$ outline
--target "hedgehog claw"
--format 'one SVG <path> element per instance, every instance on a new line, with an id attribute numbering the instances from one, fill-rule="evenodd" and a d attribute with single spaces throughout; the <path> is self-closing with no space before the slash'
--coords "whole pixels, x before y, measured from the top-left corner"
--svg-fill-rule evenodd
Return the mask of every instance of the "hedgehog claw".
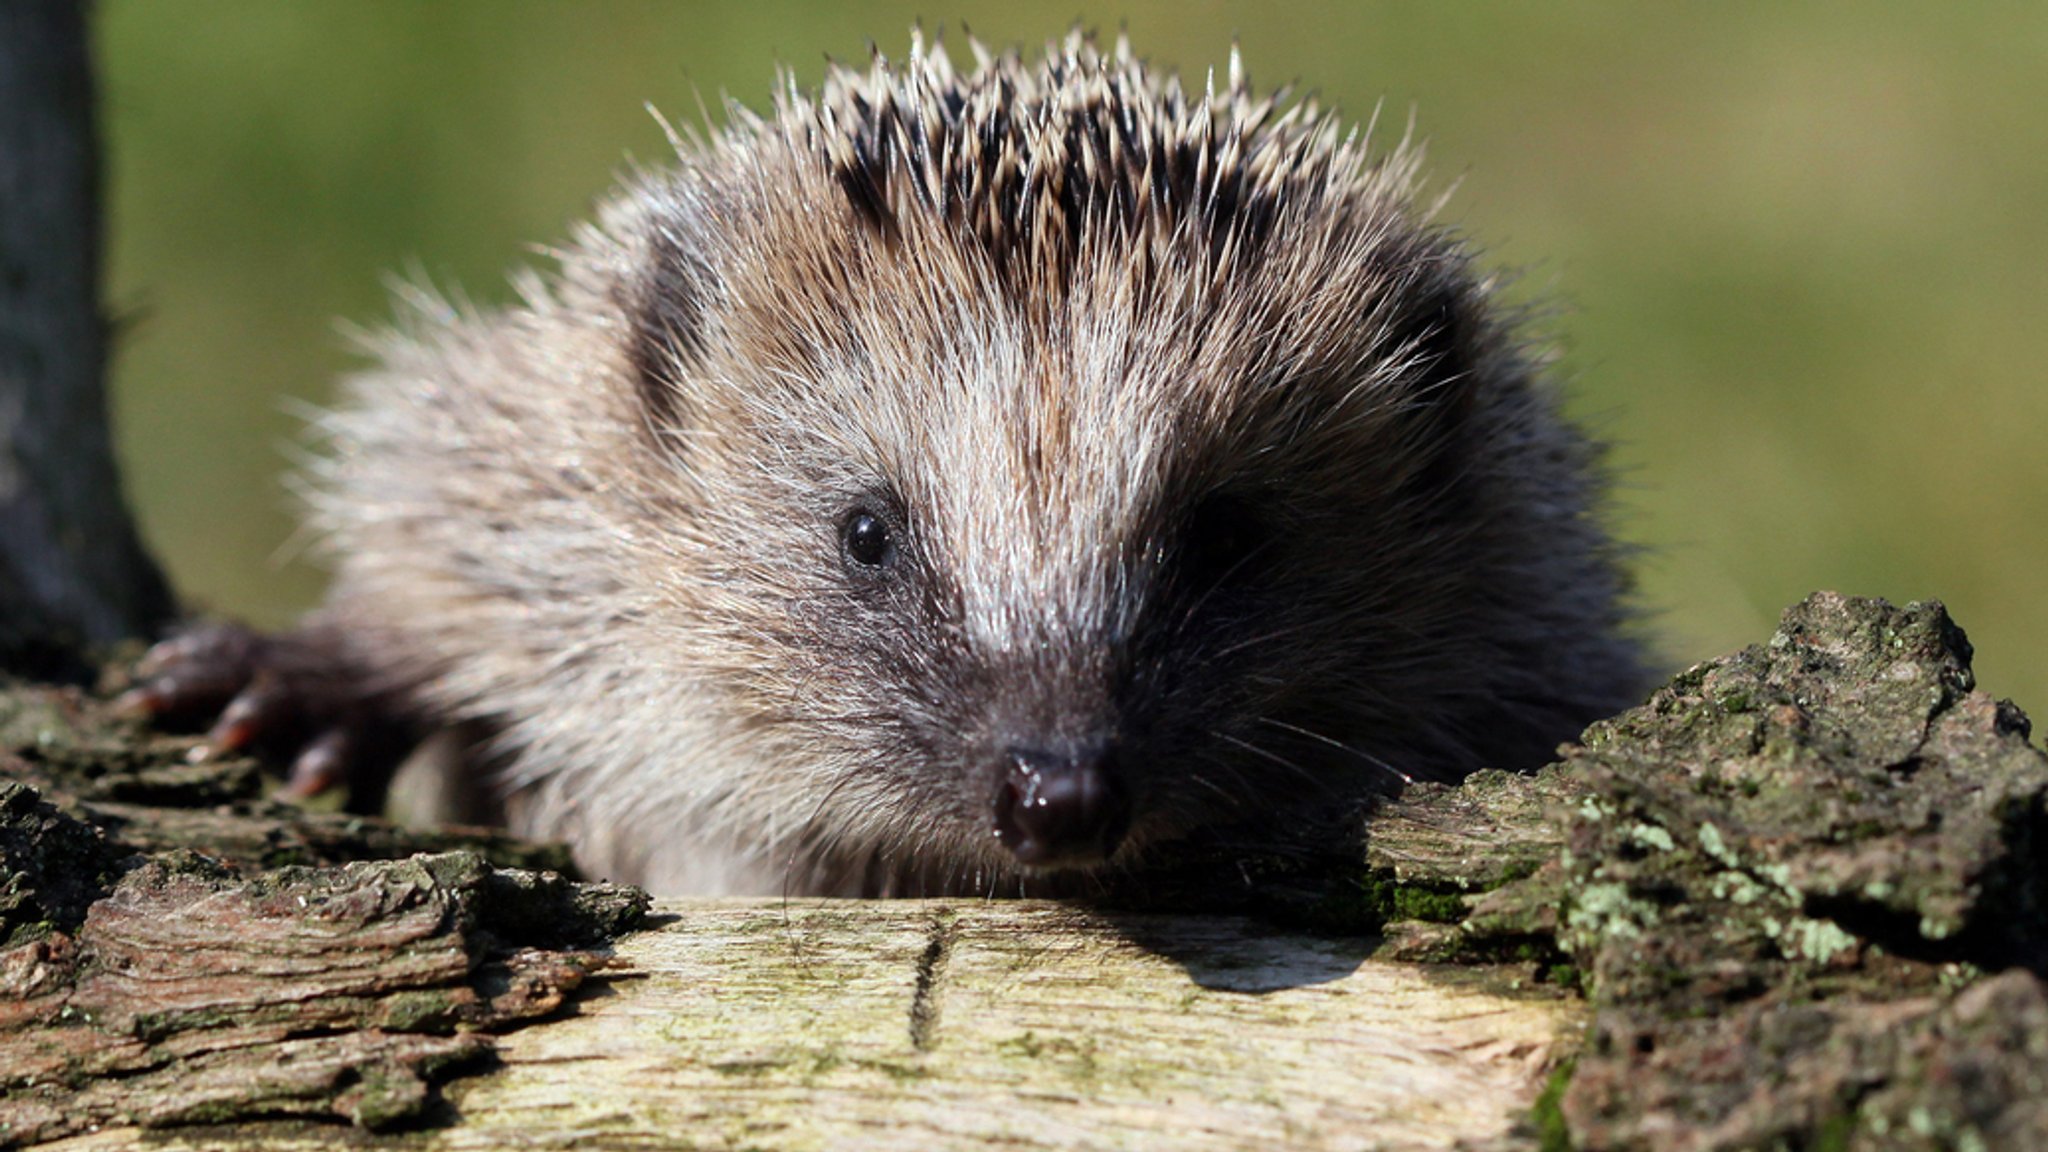
<path id="1" fill-rule="evenodd" d="M 284 793 L 291 798 L 302 799 L 319 795 L 348 780 L 354 751 L 355 741 L 350 729 L 336 726 L 327 730 L 305 747 L 293 761 Z"/>
<path id="2" fill-rule="evenodd" d="M 276 675 L 259 669 L 244 688 L 231 699 L 207 734 L 207 742 L 222 752 L 238 751 L 248 747 L 267 730 L 275 730 L 287 722 L 294 705 L 290 694 Z"/>
<path id="3" fill-rule="evenodd" d="M 392 770 L 417 739 L 411 724 L 385 701 L 364 690 L 331 632 L 312 630 L 270 637 L 236 624 L 208 624 L 178 634 L 152 647 L 135 665 L 136 684 L 114 702 L 123 712 L 176 728 L 206 727 L 204 739 L 187 756 L 193 764 L 209 763 L 237 753 L 252 752 L 290 768 L 283 796 L 299 800 L 348 784 L 351 810 L 378 811 Z"/>

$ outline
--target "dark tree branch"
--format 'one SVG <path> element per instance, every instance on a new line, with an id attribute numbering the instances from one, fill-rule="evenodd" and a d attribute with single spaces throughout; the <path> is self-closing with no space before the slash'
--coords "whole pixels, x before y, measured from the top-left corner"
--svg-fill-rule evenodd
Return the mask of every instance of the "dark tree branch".
<path id="1" fill-rule="evenodd" d="M 98 146 L 85 4 L 72 0 L 10 0 L 0 6 L 0 667 L 48 671 L 73 668 L 79 651 L 148 632 L 168 617 L 173 604 L 166 582 L 142 544 L 125 505 L 108 429 L 105 385 L 106 324 L 99 310 L 100 243 Z"/>

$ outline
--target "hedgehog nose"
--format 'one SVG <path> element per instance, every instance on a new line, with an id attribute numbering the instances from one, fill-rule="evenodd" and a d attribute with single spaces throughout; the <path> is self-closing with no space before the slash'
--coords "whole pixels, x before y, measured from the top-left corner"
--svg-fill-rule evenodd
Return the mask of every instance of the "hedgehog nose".
<path id="1" fill-rule="evenodd" d="M 1130 823 L 1130 804 L 1116 772 L 1112 751 L 1106 745 L 1065 754 L 1027 748 L 1008 749 L 1004 777 L 999 781 L 993 801 L 995 836 L 1020 863 L 1033 868 L 1085 867 L 1105 861 L 1121 843 Z"/>

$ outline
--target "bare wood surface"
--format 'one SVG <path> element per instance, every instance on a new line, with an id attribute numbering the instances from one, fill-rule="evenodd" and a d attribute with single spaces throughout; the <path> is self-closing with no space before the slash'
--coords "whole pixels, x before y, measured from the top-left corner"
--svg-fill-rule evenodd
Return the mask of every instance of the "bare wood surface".
<path id="1" fill-rule="evenodd" d="M 1519 994 L 1477 975 L 1367 958 L 1374 942 L 1290 935 L 1242 918 L 1111 914 L 1054 903 L 765 902 L 661 903 L 672 921 L 622 940 L 602 993 L 584 998 L 574 1016 L 499 1039 L 500 1071 L 449 1088 L 459 1126 L 374 1140 L 372 1145 L 451 1149 L 621 1147 L 805 1149 L 924 1148 L 1417 1149 L 1502 1140 L 1535 1099 L 1559 1042 L 1583 1026 L 1584 1003 L 1558 995 Z M 158 1148 L 224 1147 L 238 1139 L 229 1132 L 152 1132 Z M 263 1148 L 326 1147 L 334 1131 L 271 1129 Z M 51 1146 L 72 1149 L 119 1147 L 137 1133 L 116 1130 Z"/>

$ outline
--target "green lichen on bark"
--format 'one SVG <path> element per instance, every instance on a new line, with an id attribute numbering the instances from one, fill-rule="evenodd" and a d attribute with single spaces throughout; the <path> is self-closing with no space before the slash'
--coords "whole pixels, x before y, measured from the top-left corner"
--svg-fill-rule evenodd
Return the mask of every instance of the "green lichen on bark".
<path id="1" fill-rule="evenodd" d="M 1771 642 L 1686 671 L 1643 706 L 1590 729 L 1563 767 L 1579 781 L 1562 852 L 1539 872 L 1478 902 L 1466 934 L 1549 931 L 1582 969 L 1597 1015 L 1559 1108 L 1579 1148 L 1938 1147 L 2048 1147 L 2048 998 L 2039 975 L 2048 968 L 2048 766 L 2018 709 L 1975 690 L 1968 642 L 1939 604 L 1892 605 L 1823 594 L 1791 609 Z"/>

